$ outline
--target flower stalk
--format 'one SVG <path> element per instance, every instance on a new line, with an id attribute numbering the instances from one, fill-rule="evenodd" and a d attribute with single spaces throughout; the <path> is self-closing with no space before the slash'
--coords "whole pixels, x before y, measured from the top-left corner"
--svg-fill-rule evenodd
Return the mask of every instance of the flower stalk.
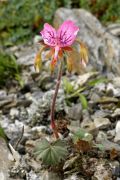
<path id="1" fill-rule="evenodd" d="M 59 137 L 59 136 L 57 128 L 55 122 L 55 108 L 56 100 L 60 84 L 62 73 L 62 60 L 59 60 L 64 57 L 67 62 L 67 68 L 69 72 L 73 71 L 79 73 L 81 68 L 84 67 L 86 67 L 86 65 L 88 61 L 88 52 L 86 47 L 80 40 L 76 40 L 76 37 L 78 33 L 79 29 L 79 27 L 75 25 L 75 23 L 74 22 L 70 20 L 67 20 L 63 22 L 63 23 L 57 30 L 49 24 L 47 23 L 44 24 L 44 27 L 40 33 L 42 37 L 42 39 L 40 42 L 40 43 L 42 46 L 36 56 L 34 66 L 35 66 L 35 70 L 38 72 L 40 71 L 42 64 L 42 60 L 41 56 L 43 51 L 47 49 L 48 50 L 49 48 L 49 53 L 47 54 L 47 58 L 51 58 L 50 68 L 52 73 L 53 73 L 55 68 L 59 63 L 59 68 L 57 80 L 55 88 L 55 93 L 54 93 L 51 105 L 50 117 L 51 119 L 51 127 L 56 138 L 57 140 Z M 80 47 L 80 51 L 79 51 L 73 47 L 72 46 L 74 42 L 76 42 L 78 43 Z"/>
<path id="2" fill-rule="evenodd" d="M 51 119 L 51 126 L 53 130 L 54 134 L 57 140 L 59 137 L 56 126 L 54 117 L 55 111 L 55 105 L 56 101 L 59 88 L 61 80 L 62 74 L 62 61 L 60 61 L 59 69 L 57 79 L 55 90 L 55 92 L 53 96 L 51 107 L 50 117 Z"/>

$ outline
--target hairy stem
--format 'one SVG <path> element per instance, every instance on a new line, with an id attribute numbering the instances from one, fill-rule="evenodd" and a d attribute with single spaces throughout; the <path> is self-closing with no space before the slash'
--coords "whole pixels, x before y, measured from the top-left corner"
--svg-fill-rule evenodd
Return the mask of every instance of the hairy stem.
<path id="1" fill-rule="evenodd" d="M 58 140 L 59 137 L 56 127 L 54 116 L 55 110 L 55 105 L 58 92 L 60 84 L 62 73 L 62 60 L 60 63 L 58 74 L 56 85 L 55 90 L 55 92 L 53 96 L 51 107 L 51 111 L 50 115 L 51 119 L 51 126 L 53 130 L 55 136 Z"/>

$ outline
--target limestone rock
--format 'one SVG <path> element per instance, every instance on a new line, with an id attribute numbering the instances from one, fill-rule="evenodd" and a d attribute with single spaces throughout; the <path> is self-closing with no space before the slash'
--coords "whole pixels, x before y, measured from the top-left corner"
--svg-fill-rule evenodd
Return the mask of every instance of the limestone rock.
<path id="1" fill-rule="evenodd" d="M 116 134 L 114 140 L 116 142 L 120 142 L 120 121 L 118 121 L 116 125 L 116 129 L 115 127 Z"/>
<path id="2" fill-rule="evenodd" d="M 8 170 L 10 163 L 9 156 L 10 154 L 8 150 L 7 146 L 4 140 L 0 138 L 0 180 L 8 180 Z"/>
<path id="3" fill-rule="evenodd" d="M 101 118 L 96 118 L 94 119 L 94 123 L 96 127 L 96 128 L 103 129 L 109 127 L 109 126 L 111 123 L 108 118 L 103 118 L 99 117 Z"/>
<path id="4" fill-rule="evenodd" d="M 92 180 L 96 179 L 97 180 L 106 180 L 104 179 L 108 180 L 106 179 L 112 180 L 112 174 L 109 170 L 108 171 L 106 167 L 105 169 L 105 165 L 104 162 L 101 162 L 97 165 L 96 170 L 93 177 L 92 176 Z"/>

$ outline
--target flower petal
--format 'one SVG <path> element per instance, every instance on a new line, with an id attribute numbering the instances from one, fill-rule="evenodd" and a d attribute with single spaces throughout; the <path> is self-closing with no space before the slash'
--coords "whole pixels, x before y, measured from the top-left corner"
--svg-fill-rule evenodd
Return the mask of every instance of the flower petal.
<path id="1" fill-rule="evenodd" d="M 79 30 L 79 28 L 75 25 L 73 21 L 68 20 L 64 22 L 60 27 L 57 32 L 58 44 L 60 47 L 64 47 L 72 45 L 74 41 Z"/>
<path id="2" fill-rule="evenodd" d="M 51 48 L 49 52 L 47 53 L 45 57 L 47 58 L 45 59 L 51 59 L 49 58 L 53 57 L 55 50 L 54 48 Z"/>
<path id="3" fill-rule="evenodd" d="M 55 47 L 54 59 L 58 60 L 56 59 L 58 59 L 58 54 L 60 49 L 59 46 L 55 46 Z"/>
<path id="4" fill-rule="evenodd" d="M 44 41 L 44 43 L 52 47 L 56 46 L 57 42 L 56 35 L 57 37 L 56 31 L 52 26 L 47 23 L 44 24 L 44 29 L 40 32 Z"/>
<path id="5" fill-rule="evenodd" d="M 42 63 L 41 54 L 46 47 L 44 47 L 46 46 L 42 47 L 36 55 L 34 63 L 34 65 L 36 72 L 40 72 L 41 66 L 42 68 Z"/>
<path id="6" fill-rule="evenodd" d="M 85 68 L 86 66 L 86 65 L 88 62 L 88 52 L 87 48 L 84 43 L 80 42 L 79 45 L 80 43 L 80 53 L 81 63 Z"/>
<path id="7" fill-rule="evenodd" d="M 81 62 L 80 60 L 81 65 L 85 68 L 87 63 L 88 63 L 89 60 L 88 55 L 88 48 L 86 46 L 81 40 L 77 39 L 75 41 L 79 44 L 80 48 L 80 53 L 79 51 L 80 55 L 80 58 Z"/>
<path id="8" fill-rule="evenodd" d="M 68 55 L 66 61 L 67 59 L 67 69 L 70 74 L 73 70 L 73 62 L 71 57 L 69 56 Z"/>
<path id="9" fill-rule="evenodd" d="M 50 70 L 52 74 L 53 72 L 55 67 L 57 62 L 57 61 L 58 60 L 53 58 L 50 64 Z"/>
<path id="10" fill-rule="evenodd" d="M 71 72 L 69 73 L 74 72 L 75 72 L 79 74 L 81 74 L 84 70 L 84 64 L 82 63 L 84 63 L 81 58 L 81 56 L 79 52 L 73 49 L 73 51 L 71 51 L 67 52 L 67 68 L 68 72 Z"/>

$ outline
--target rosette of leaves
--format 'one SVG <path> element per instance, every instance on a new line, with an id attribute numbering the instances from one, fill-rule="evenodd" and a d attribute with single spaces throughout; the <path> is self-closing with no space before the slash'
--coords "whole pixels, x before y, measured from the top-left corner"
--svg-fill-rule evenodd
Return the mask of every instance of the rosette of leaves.
<path id="1" fill-rule="evenodd" d="M 34 153 L 37 158 L 38 159 L 42 160 L 43 163 L 47 165 L 53 165 L 53 166 L 60 163 L 62 161 L 64 161 L 68 153 L 67 148 L 67 147 L 64 141 L 59 139 L 60 140 L 53 141 L 55 142 L 50 142 L 46 139 L 42 139 L 38 145 L 37 146 Z"/>
<path id="2" fill-rule="evenodd" d="M 92 145 L 92 141 L 93 137 L 90 133 L 88 133 L 82 129 L 80 128 L 73 136 L 73 140 L 75 148 L 78 152 L 83 152 L 81 153 L 88 152 L 90 150 L 91 150 Z"/>
<path id="3" fill-rule="evenodd" d="M 97 148 L 102 151 L 104 150 L 104 146 L 101 144 L 97 144 L 93 142 L 93 135 L 85 131 L 84 129 L 80 128 L 79 129 L 79 130 L 75 132 L 73 136 L 73 140 L 75 147 L 77 150 L 77 151 L 82 152 L 82 153 L 87 152 L 93 148 Z"/>
<path id="4" fill-rule="evenodd" d="M 74 137 L 73 135 L 73 140 L 75 143 L 79 140 L 82 140 L 90 142 L 94 139 L 93 138 L 92 134 L 91 134 L 87 132 L 83 129 L 79 128 L 79 130 L 75 132 Z"/>

